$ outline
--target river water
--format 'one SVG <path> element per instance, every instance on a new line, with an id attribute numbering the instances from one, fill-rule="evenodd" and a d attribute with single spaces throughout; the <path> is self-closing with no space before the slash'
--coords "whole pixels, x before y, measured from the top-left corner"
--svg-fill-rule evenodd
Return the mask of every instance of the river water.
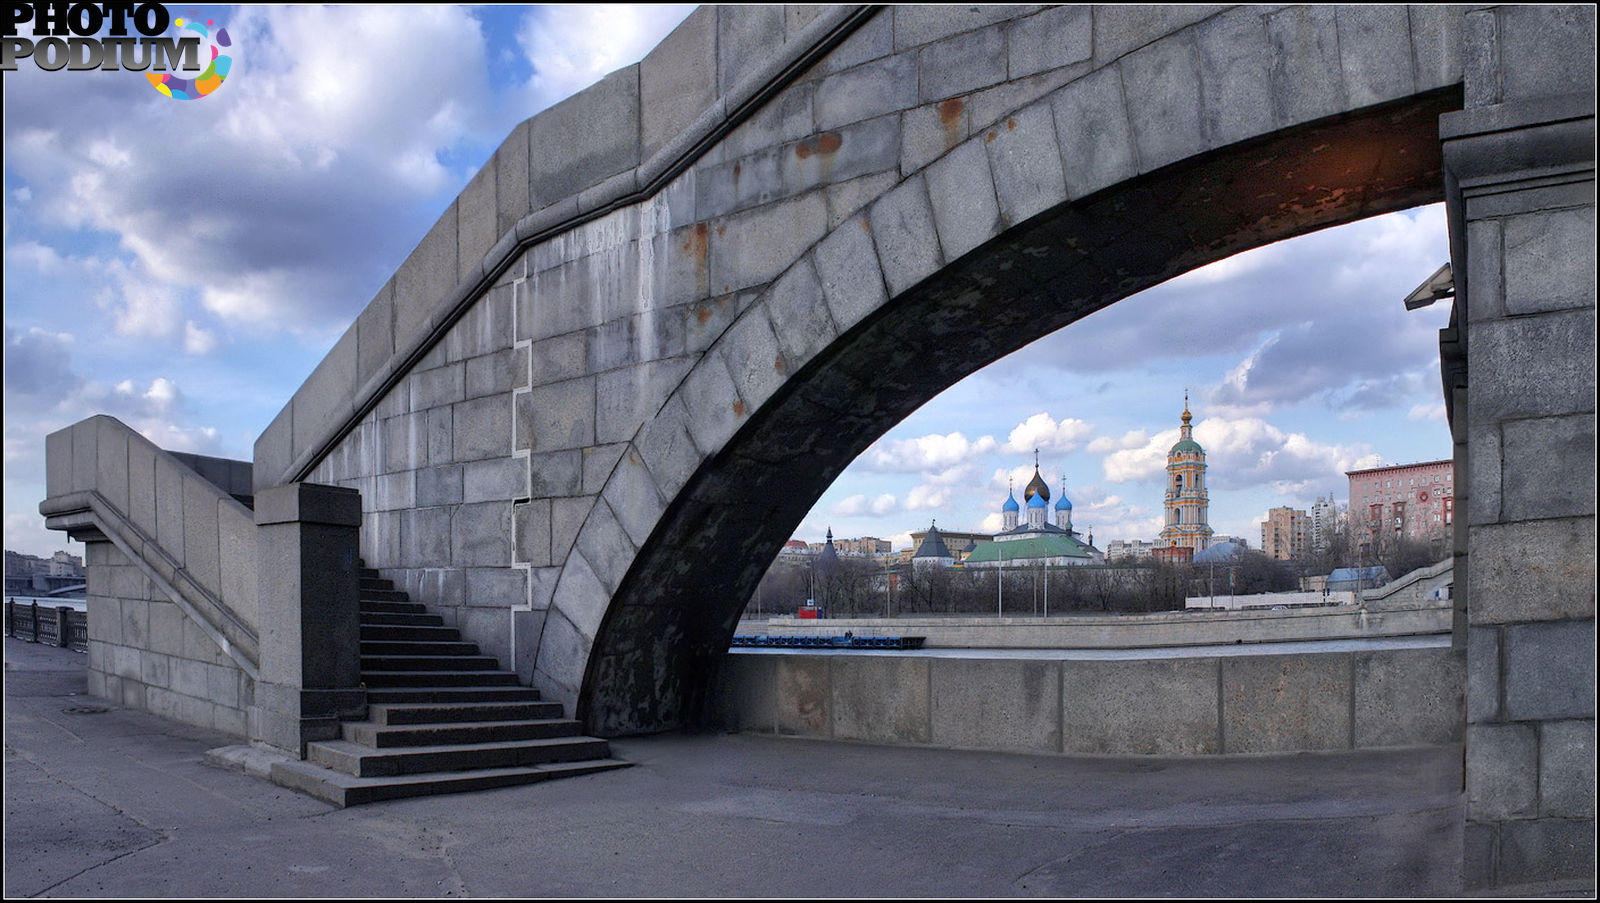
<path id="1" fill-rule="evenodd" d="M 1110 649 L 970 648 L 925 648 L 917 650 L 735 647 L 729 650 L 735 654 L 770 655 L 774 654 L 863 656 L 867 655 L 951 658 L 1068 660 L 1117 660 L 1315 653 L 1422 648 L 1448 648 L 1451 643 L 1451 636 L 1447 633 L 1418 636 L 1386 637 L 1276 642 Z"/>
<path id="2" fill-rule="evenodd" d="M 4 598 L 8 602 L 14 602 L 20 606 L 27 605 L 36 601 L 41 609 L 51 609 L 64 606 L 80 611 L 87 611 L 86 600 L 82 598 L 58 597 L 42 597 L 15 595 L 9 595 Z"/>

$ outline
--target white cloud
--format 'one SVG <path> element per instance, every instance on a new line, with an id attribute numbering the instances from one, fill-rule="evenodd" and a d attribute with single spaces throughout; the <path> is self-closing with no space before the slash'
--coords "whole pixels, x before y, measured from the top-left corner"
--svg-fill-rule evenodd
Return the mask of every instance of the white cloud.
<path id="1" fill-rule="evenodd" d="M 945 487 L 971 486 L 976 475 L 976 462 L 982 457 L 999 452 L 1028 456 L 1036 449 L 1048 454 L 1065 454 L 1080 448 L 1094 427 L 1073 417 L 1058 422 L 1045 411 L 1032 415 L 1012 429 L 1004 445 L 989 434 L 971 438 L 959 431 L 904 439 L 883 438 L 868 449 L 857 461 L 868 470 L 879 472 L 921 472 L 927 476 L 930 485 Z"/>
<path id="2" fill-rule="evenodd" d="M 868 469 L 883 472 L 945 471 L 963 464 L 978 456 L 994 451 L 999 445 L 992 436 L 983 436 L 971 441 L 961 431 L 942 435 L 934 434 L 909 439 L 881 440 L 862 454 Z"/>
<path id="3" fill-rule="evenodd" d="M 1036 450 L 1048 453 L 1068 453 L 1082 446 L 1083 442 L 1093 431 L 1093 426 L 1079 419 L 1068 418 L 1058 422 L 1045 411 L 1033 415 L 1013 429 L 1009 435 L 1005 450 L 1013 453 L 1026 454 Z"/>
<path id="4" fill-rule="evenodd" d="M 1303 495 L 1343 481 L 1343 472 L 1362 466 L 1376 456 L 1365 446 L 1318 443 L 1302 433 L 1287 432 L 1258 417 L 1207 417 L 1194 425 L 1193 436 L 1206 451 L 1208 487 L 1212 490 L 1268 486 L 1280 494 Z M 1157 480 L 1163 477 L 1168 452 L 1179 436 L 1179 430 L 1168 430 L 1157 434 L 1141 448 L 1120 450 L 1105 457 L 1103 466 L 1107 480 L 1114 483 Z"/>
<path id="5" fill-rule="evenodd" d="M 1166 463 L 1166 458 L 1172 444 L 1176 442 L 1179 434 L 1177 430 L 1165 430 L 1149 438 L 1143 446 L 1120 449 L 1106 456 L 1102 463 L 1106 479 L 1114 483 L 1148 480 L 1162 476 Z"/>
<path id="6" fill-rule="evenodd" d="M 20 512 L 7 512 L 4 517 L 4 549 L 48 558 L 55 550 L 72 549 L 65 533 L 50 532 L 43 529 L 43 516 L 36 513 Z M 74 553 L 82 556 L 81 548 Z"/>
<path id="7" fill-rule="evenodd" d="M 51 407 L 62 397 L 77 390 L 84 380 L 69 365 L 74 336 L 68 333 L 57 333 L 34 327 L 19 333 L 8 326 L 4 329 L 4 391 L 8 422 L 21 411 L 34 410 Z"/>
<path id="8" fill-rule="evenodd" d="M 1120 438 L 1104 436 L 1094 439 L 1085 447 L 1087 451 L 1093 454 L 1105 454 L 1119 450 L 1139 448 L 1149 442 L 1149 435 L 1144 429 L 1135 429 L 1127 432 Z"/>
<path id="9" fill-rule="evenodd" d="M 61 255 L 54 248 L 31 240 L 27 240 L 14 244 L 7 244 L 4 249 L 7 266 L 29 266 L 37 270 L 43 275 L 52 275 L 60 270 L 65 263 Z"/>
<path id="10" fill-rule="evenodd" d="M 829 513 L 837 517 L 848 517 L 859 516 L 867 510 L 868 502 L 867 496 L 863 494 L 857 494 L 848 497 L 836 503 L 829 509 Z"/>
<path id="11" fill-rule="evenodd" d="M 892 513 L 898 509 L 897 498 L 891 493 L 884 493 L 870 498 L 864 494 L 852 495 L 834 504 L 828 511 L 836 517 L 852 517 L 865 515 L 882 516 Z"/>
<path id="12" fill-rule="evenodd" d="M 905 510 L 912 511 L 946 508 L 951 497 L 951 489 L 947 487 L 937 487 L 924 484 L 916 486 L 906 495 Z"/>
<path id="13" fill-rule="evenodd" d="M 464 142 L 487 141 L 490 96 L 483 38 L 477 21 L 463 9 L 286 6 L 239 8 L 227 25 L 237 48 L 233 72 L 216 94 L 196 103 L 176 104 L 152 91 L 141 77 L 73 79 L 72 116 L 60 115 L 60 81 L 6 78 L 7 177 L 23 181 L 38 200 L 29 209 L 42 223 L 115 237 L 119 283 L 106 305 L 120 334 L 182 339 L 187 298 L 202 297 L 213 313 L 271 331 L 284 330 L 322 336 L 342 328 L 422 234 L 462 177 L 441 161 Z"/>
<path id="14" fill-rule="evenodd" d="M 550 6 L 537 9 L 524 20 L 516 38 L 535 70 L 524 89 L 531 101 L 542 108 L 593 83 L 613 71 L 642 58 L 670 30 L 695 8 L 691 5 L 626 6 L 620 5 L 588 5 L 580 6 Z"/>
<path id="15" fill-rule="evenodd" d="M 111 282 L 103 288 L 99 301 L 102 306 L 111 312 L 116 333 L 132 337 L 166 338 L 175 335 L 181 322 L 181 303 L 177 291 L 168 284 L 153 277 L 137 261 L 131 266 L 120 261 L 111 261 L 105 264 Z"/>
<path id="16" fill-rule="evenodd" d="M 1407 312 L 1399 302 L 1404 293 L 1449 259 L 1443 205 L 1385 215 L 1258 248 L 1193 271 L 1092 315 L 1066 329 L 1043 338 L 1007 360 L 1007 368 L 1036 368 L 1105 377 L 1162 362 L 1237 355 L 1238 366 L 1208 400 L 1217 411 L 1259 415 L 1310 399 L 1332 407 L 1410 407 L 1416 392 L 1437 384 L 1437 343 L 1440 312 Z"/>
<path id="17" fill-rule="evenodd" d="M 965 462 L 937 472 L 925 473 L 928 482 L 934 485 L 956 487 L 970 486 L 973 482 L 976 472 L 976 465 L 971 462 Z"/>
<path id="18" fill-rule="evenodd" d="M 198 326 L 193 320 L 185 322 L 184 348 L 187 353 L 195 355 L 206 355 L 217 348 L 218 341 L 215 333 Z"/>
<path id="19" fill-rule="evenodd" d="M 1445 422 L 1447 413 L 1444 401 L 1420 403 L 1412 406 L 1408 413 L 1408 419 L 1412 420 Z"/>

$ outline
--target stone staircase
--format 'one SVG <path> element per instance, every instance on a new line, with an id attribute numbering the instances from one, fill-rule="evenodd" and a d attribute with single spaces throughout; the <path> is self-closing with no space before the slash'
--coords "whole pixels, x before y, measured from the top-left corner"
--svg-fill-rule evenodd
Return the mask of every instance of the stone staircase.
<path id="1" fill-rule="evenodd" d="M 501 671 L 495 657 L 481 655 L 476 644 L 462 641 L 459 633 L 372 569 L 361 568 L 361 667 L 368 700 L 368 720 L 342 724 L 342 739 L 308 743 L 306 760 L 273 763 L 271 780 L 341 807 L 394 798 L 488 789 L 603 771 L 629 765 L 612 757 L 606 740 L 580 735 L 578 722 L 566 718 L 560 703 L 540 701 L 539 691 L 520 685 L 516 673 Z"/>

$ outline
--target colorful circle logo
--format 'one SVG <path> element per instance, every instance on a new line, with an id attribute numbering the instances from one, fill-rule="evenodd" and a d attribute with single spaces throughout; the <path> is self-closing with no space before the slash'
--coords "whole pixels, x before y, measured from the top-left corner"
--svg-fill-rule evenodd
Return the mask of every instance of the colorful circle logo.
<path id="1" fill-rule="evenodd" d="M 199 99 L 212 93 L 223 83 L 231 67 L 231 56 L 221 52 L 221 48 L 231 48 L 231 40 L 225 27 L 214 27 L 214 20 L 208 20 L 203 24 L 195 21 L 178 18 L 173 21 L 178 28 L 194 32 L 202 39 L 200 53 L 203 59 L 209 58 L 209 64 L 197 78 L 190 80 L 177 77 L 170 73 L 146 73 L 146 77 L 156 89 L 166 96 L 179 100 Z"/>

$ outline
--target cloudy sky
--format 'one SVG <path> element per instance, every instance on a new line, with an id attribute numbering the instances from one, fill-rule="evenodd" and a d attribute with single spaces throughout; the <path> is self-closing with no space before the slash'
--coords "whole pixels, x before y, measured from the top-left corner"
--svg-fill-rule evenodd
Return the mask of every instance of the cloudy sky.
<path id="1" fill-rule="evenodd" d="M 1034 449 L 1054 495 L 1065 480 L 1077 530 L 1091 530 L 1101 549 L 1112 539 L 1153 539 L 1162 527 L 1165 455 L 1177 438 L 1187 390 L 1196 439 L 1207 452 L 1211 523 L 1217 533 L 1244 537 L 1256 548 L 1267 509 L 1283 505 L 1306 508 L 1321 494 L 1347 503 L 1347 469 L 1448 458 L 1451 452 L 1438 370 L 1438 331 L 1448 320 L 1448 304 L 1408 313 L 1401 300 L 1449 258 L 1443 206 L 1437 205 L 1362 221 L 1247 252 L 1169 281 L 1081 320 L 987 367 L 938 396 L 870 447 L 818 502 L 799 531 L 807 539 L 831 527 L 838 538 L 867 533 L 908 545 L 911 529 L 995 530 L 1009 484 L 1019 492 L 1032 476 Z"/>
<path id="2" fill-rule="evenodd" d="M 112 413 L 165 448 L 249 459 L 255 438 L 515 123 L 644 55 L 692 7 L 193 7 L 169 4 L 173 14 L 214 21 L 230 30 L 234 66 L 222 88 L 197 102 L 163 98 L 137 72 L 43 72 L 25 62 L 4 81 L 4 437 L 5 547 L 38 555 L 67 545 L 41 519 L 44 435 L 94 413 Z M 1324 232 L 1236 257 L 1151 290 L 1042 340 L 955 386 L 883 437 L 819 501 L 797 534 L 899 537 L 935 519 L 949 529 L 992 527 L 1010 475 L 1025 483 L 1036 446 L 1053 487 L 1065 476 L 1080 528 L 1093 525 L 1097 541 L 1153 536 L 1160 523 L 1161 468 L 1188 389 L 1199 440 L 1209 451 L 1213 526 L 1253 538 L 1265 509 L 1345 492 L 1345 468 L 1440 458 L 1450 453 L 1438 387 L 1437 338 L 1446 310 L 1406 313 L 1399 300 L 1448 257 L 1442 210 L 1428 208 Z M 1181 332 L 1160 325 L 1180 312 L 1191 326 Z"/>

